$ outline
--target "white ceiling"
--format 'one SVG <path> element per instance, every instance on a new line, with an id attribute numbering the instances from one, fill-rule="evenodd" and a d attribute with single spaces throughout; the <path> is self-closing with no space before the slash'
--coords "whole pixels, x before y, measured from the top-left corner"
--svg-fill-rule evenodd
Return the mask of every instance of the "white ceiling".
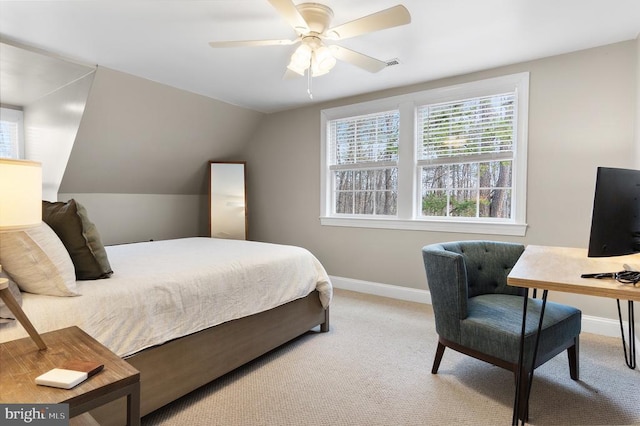
<path id="1" fill-rule="evenodd" d="M 282 80 L 286 65 L 295 46 L 273 46 L 212 49 L 208 41 L 258 39 L 293 39 L 295 32 L 266 0 L 154 1 L 10 1 L 0 0 L 0 36 L 81 61 L 114 69 L 241 106 L 265 112 L 272 112 L 353 95 L 426 81 L 627 40 L 635 39 L 640 31 L 640 0 L 318 0 L 335 11 L 332 27 L 401 3 L 406 6 L 412 17 L 411 24 L 341 41 L 341 45 L 385 61 L 397 58 L 400 64 L 372 74 L 346 63 L 339 63 L 329 74 L 313 79 L 313 101 L 308 98 L 306 78 Z"/>

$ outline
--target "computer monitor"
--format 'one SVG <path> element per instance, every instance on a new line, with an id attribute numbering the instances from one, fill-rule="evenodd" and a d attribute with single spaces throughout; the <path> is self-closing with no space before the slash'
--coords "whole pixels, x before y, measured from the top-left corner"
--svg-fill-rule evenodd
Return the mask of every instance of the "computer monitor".
<path id="1" fill-rule="evenodd" d="M 640 252 L 640 170 L 598 167 L 596 181 L 588 255 L 590 257 L 603 257 L 627 255 Z"/>

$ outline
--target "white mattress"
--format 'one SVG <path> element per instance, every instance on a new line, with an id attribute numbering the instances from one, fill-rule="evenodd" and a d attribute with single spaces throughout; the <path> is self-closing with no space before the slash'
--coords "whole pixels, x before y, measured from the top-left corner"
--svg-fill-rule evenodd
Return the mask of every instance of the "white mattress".
<path id="1" fill-rule="evenodd" d="M 76 325 L 122 357 L 133 354 L 143 349 L 231 320 L 261 312 L 305 296 L 317 288 L 324 308 L 328 306 L 332 297 L 332 288 L 329 278 L 320 262 L 308 251 L 298 247 L 245 241 L 204 238 L 181 239 L 140 243 L 106 247 L 114 275 L 108 279 L 77 282 L 81 297 L 56 297 L 23 293 L 23 309 L 40 333 Z M 15 321 L 10 324 L 0 326 L 0 342 L 28 336 L 26 331 Z"/>

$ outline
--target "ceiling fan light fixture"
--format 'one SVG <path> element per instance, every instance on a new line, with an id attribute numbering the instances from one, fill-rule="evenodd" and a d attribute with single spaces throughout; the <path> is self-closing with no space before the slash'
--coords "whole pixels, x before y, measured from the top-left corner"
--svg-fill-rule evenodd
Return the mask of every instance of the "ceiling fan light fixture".
<path id="1" fill-rule="evenodd" d="M 321 46 L 313 51 L 313 57 L 311 62 L 312 74 L 314 77 L 323 75 L 329 72 L 336 64 L 336 60 L 329 48 L 325 46 Z"/>
<path id="2" fill-rule="evenodd" d="M 303 43 L 298 47 L 292 55 L 290 62 L 287 67 L 289 69 L 299 74 L 304 76 L 305 72 L 309 67 L 311 62 L 312 56 L 312 49 L 308 45 Z"/>

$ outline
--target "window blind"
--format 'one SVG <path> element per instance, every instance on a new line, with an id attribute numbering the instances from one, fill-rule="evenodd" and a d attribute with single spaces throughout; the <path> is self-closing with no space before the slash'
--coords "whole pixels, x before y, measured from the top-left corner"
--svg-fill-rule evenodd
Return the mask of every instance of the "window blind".
<path id="1" fill-rule="evenodd" d="M 515 110 L 516 96 L 515 92 L 422 106 L 418 108 L 418 126 L 421 142 L 420 159 L 427 160 L 445 159 L 459 156 L 493 154 L 508 154 L 513 152 Z"/>
<path id="2" fill-rule="evenodd" d="M 383 112 L 329 121 L 329 129 L 331 156 L 331 165 L 348 165 L 397 161 L 398 155 L 399 125 L 399 110 Z"/>
<path id="3" fill-rule="evenodd" d="M 11 158 L 18 158 L 18 123 L 4 120 L 0 120 L 0 157 Z"/>

